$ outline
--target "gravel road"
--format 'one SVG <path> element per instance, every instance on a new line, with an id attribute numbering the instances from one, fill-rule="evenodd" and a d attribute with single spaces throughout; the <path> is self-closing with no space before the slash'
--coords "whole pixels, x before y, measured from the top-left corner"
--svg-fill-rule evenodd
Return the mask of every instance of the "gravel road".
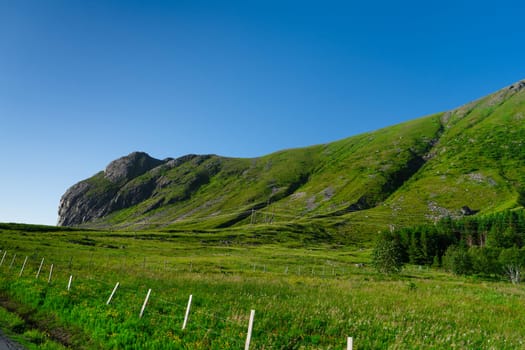
<path id="1" fill-rule="evenodd" d="M 17 343 L 11 340 L 4 335 L 0 329 L 0 350 L 24 350 L 26 349 Z"/>

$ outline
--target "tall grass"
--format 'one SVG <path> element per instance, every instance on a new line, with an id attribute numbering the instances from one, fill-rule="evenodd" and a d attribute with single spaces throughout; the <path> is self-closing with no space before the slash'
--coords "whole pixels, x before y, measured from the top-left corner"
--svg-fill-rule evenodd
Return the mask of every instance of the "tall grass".
<path id="1" fill-rule="evenodd" d="M 452 348 L 507 349 L 523 347 L 521 326 L 525 320 L 523 288 L 505 283 L 455 277 L 435 270 L 410 267 L 397 277 L 384 277 L 367 268 L 357 268 L 354 263 L 368 261 L 369 251 L 351 247 L 307 246 L 292 248 L 268 244 L 255 245 L 225 244 L 218 240 L 204 243 L 206 237 L 178 237 L 162 234 L 145 235 L 96 233 L 25 233 L 4 231 L 0 236 L 1 249 L 19 257 L 11 269 L 4 263 L 0 268 L 0 284 L 2 293 L 31 310 L 33 318 L 68 330 L 73 348 L 136 349 L 212 349 L 243 348 L 251 309 L 256 309 L 252 349 L 343 349 L 348 336 L 353 336 L 356 349 L 447 349 Z M 194 296 L 187 330 L 181 328 L 189 294 Z M 143 318 L 137 317 L 148 288 L 152 294 Z M 111 305 L 104 305 L 117 280 L 120 284 Z M 37 281 L 36 272 L 42 257 L 45 257 L 44 271 Z M 30 256 L 24 273 L 18 277 L 24 256 Z M 46 283 L 51 262 L 55 267 L 51 284 Z M 66 290 L 70 274 L 74 277 L 71 292 Z"/>

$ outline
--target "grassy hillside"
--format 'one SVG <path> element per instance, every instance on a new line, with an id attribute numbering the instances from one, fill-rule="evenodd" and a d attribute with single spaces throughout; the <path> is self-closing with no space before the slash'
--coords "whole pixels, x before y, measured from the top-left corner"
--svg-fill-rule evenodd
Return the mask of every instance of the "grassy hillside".
<path id="1" fill-rule="evenodd" d="M 437 143 L 432 149 L 431 157 L 422 169 L 414 176 L 385 203 L 384 207 L 377 210 L 383 214 L 397 212 L 402 216 L 416 217 L 422 213 L 429 219 L 434 220 L 449 215 L 455 216 L 460 214 L 459 209 L 465 206 L 480 214 L 486 214 L 516 207 L 520 205 L 519 197 L 525 183 L 525 148 L 523 144 L 525 137 L 525 91 L 512 87 L 503 90 L 453 111 L 443 114 L 441 118 L 445 130 Z"/>
<path id="2" fill-rule="evenodd" d="M 336 232 L 344 231 L 351 235 L 357 232 L 376 232 L 378 228 L 417 222 L 433 221 L 445 216 L 461 216 L 461 208 L 466 206 L 471 213 L 488 213 L 519 206 L 525 192 L 525 149 L 522 144 L 525 136 L 525 83 L 519 83 L 452 111 L 437 114 L 327 144 L 282 151 L 254 159 L 227 158 L 214 155 L 185 157 L 163 163 L 117 188 L 105 179 L 104 171 L 85 181 L 93 186 L 88 193 L 102 198 L 109 193 L 115 203 L 123 204 L 124 209 L 110 210 L 100 218 L 86 222 L 83 227 L 135 229 L 153 228 L 174 229 L 217 229 L 250 225 L 311 224 Z"/>

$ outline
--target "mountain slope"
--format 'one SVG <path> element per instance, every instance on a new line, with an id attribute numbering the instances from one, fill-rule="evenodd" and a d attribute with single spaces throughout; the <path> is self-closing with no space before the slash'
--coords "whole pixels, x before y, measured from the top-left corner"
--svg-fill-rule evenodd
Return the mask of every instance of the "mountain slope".
<path id="1" fill-rule="evenodd" d="M 442 115 L 441 120 L 444 127 L 444 131 L 438 143 L 433 147 L 430 158 L 423 168 L 390 198 L 385 204 L 391 213 L 396 208 L 406 217 L 422 215 L 433 220 L 449 215 L 461 215 L 460 208 L 467 206 L 472 212 L 487 213 L 513 208 L 519 205 L 525 182 L 525 82 L 522 81 L 479 100 Z"/>
<path id="2" fill-rule="evenodd" d="M 227 158 L 214 155 L 190 155 L 175 159 L 156 160 L 143 153 L 134 153 L 113 162 L 102 172 L 73 186 L 62 197 L 59 210 L 59 224 L 98 227 L 144 228 L 153 227 L 192 228 L 223 228 L 252 223 L 281 223 L 298 222 L 333 227 L 334 221 L 343 230 L 363 229 L 370 232 L 390 224 L 400 225 L 434 219 L 450 215 L 471 214 L 475 212 L 490 212 L 517 206 L 523 201 L 525 152 L 522 143 L 525 138 L 525 82 L 520 82 L 486 97 L 449 112 L 433 115 L 327 144 L 282 151 L 254 159 Z"/>

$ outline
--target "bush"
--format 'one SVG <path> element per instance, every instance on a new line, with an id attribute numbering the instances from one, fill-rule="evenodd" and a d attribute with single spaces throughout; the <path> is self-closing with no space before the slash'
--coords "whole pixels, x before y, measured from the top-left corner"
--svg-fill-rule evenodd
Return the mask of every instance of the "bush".
<path id="1" fill-rule="evenodd" d="M 500 253 L 501 249 L 497 248 L 472 246 L 474 247 L 469 248 L 468 253 L 470 257 L 472 265 L 472 271 L 475 273 L 487 275 L 501 275 L 501 266 L 498 260 Z"/>
<path id="2" fill-rule="evenodd" d="M 521 250 L 516 247 L 511 247 L 513 248 L 503 249 L 501 252 L 498 259 L 500 263 L 503 268 L 504 272 L 508 277 L 512 283 L 516 284 L 520 283 L 521 279 L 521 274 L 523 267 L 525 264 L 525 252 L 522 248 Z"/>
<path id="3" fill-rule="evenodd" d="M 452 245 L 446 251 L 443 257 L 443 265 L 447 270 L 452 272 L 458 275 L 467 275 L 472 273 L 472 261 L 469 255 L 467 250 L 464 246 L 460 246 Z"/>
<path id="4" fill-rule="evenodd" d="M 373 264 L 379 272 L 388 274 L 395 273 L 399 273 L 401 270 L 403 265 L 402 258 L 402 248 L 398 240 L 394 239 L 393 235 L 387 234 L 382 234 L 378 240 L 374 249 L 373 254 Z"/>

